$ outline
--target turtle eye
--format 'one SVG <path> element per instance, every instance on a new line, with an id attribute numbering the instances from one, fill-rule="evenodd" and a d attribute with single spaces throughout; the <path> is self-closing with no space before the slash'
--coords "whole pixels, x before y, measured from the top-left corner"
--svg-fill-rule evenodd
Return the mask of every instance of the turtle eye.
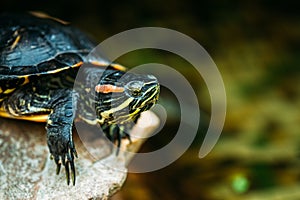
<path id="1" fill-rule="evenodd" d="M 142 87 L 144 86 L 144 82 L 140 81 L 132 81 L 128 83 L 127 83 L 125 87 L 128 94 L 133 97 L 137 97 L 141 95 L 142 91 Z"/>

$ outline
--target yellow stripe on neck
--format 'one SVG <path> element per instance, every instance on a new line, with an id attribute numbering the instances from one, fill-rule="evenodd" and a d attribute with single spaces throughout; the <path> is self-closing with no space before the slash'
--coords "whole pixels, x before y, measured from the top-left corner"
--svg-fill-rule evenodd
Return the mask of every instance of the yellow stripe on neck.
<path id="1" fill-rule="evenodd" d="M 109 115 L 114 113 L 127 107 L 133 99 L 134 98 L 129 98 L 117 107 L 116 108 L 112 108 L 109 110 L 102 112 L 101 115 L 103 118 L 109 118 Z"/>

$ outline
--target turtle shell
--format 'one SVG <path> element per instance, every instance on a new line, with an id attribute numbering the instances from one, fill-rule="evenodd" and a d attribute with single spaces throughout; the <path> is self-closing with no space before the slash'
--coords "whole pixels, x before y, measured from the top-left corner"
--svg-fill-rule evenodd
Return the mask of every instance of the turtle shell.
<path id="1" fill-rule="evenodd" d="M 3 79 L 5 75 L 14 76 L 25 76 L 43 74 L 56 73 L 69 67 L 79 67 L 81 62 L 87 62 L 86 57 L 91 50 L 96 46 L 87 36 L 77 29 L 52 18 L 42 18 L 29 14 L 2 14 L 0 17 L 0 75 Z M 99 57 L 94 59 L 99 63 L 108 64 L 109 62 Z"/>
<path id="2" fill-rule="evenodd" d="M 98 66 L 110 66 L 116 69 L 126 70 L 117 64 L 113 64 L 97 55 L 88 56 L 90 52 L 96 45 L 88 36 L 79 30 L 51 17 L 40 17 L 29 13 L 27 14 L 1 14 L 0 17 L 0 103 L 12 92 L 20 86 L 41 75 L 58 73 L 68 69 L 80 67 L 84 62 L 88 62 Z"/>

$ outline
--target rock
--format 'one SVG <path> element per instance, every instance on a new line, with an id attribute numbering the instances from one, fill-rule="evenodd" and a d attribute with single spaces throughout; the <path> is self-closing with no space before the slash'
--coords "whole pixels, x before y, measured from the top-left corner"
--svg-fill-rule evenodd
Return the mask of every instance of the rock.
<path id="1" fill-rule="evenodd" d="M 141 137 L 145 138 L 151 134 L 159 125 L 159 119 L 150 111 L 144 112 L 132 131 L 132 144 L 125 140 L 121 143 L 123 147 L 118 156 L 104 137 L 96 137 L 87 125 L 81 124 L 75 126 L 79 135 L 74 131 L 74 139 L 79 159 L 75 159 L 76 171 L 76 185 L 67 185 L 66 181 L 64 168 L 62 167 L 60 174 L 56 176 L 56 166 L 54 161 L 50 160 L 50 156 L 46 142 L 46 137 L 45 124 L 22 121 L 0 118 L 0 199 L 102 199 L 106 199 L 120 189 L 126 179 L 127 171 L 126 164 L 132 159 L 132 155 L 123 150 L 136 152 L 139 148 L 145 139 L 137 139 Z"/>

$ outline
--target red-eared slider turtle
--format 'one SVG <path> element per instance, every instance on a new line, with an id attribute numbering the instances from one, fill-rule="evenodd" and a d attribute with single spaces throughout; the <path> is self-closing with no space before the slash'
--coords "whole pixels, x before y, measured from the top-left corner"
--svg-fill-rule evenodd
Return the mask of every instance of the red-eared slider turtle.
<path id="1" fill-rule="evenodd" d="M 75 185 L 75 175 L 74 156 L 77 156 L 72 137 L 72 128 L 74 119 L 80 119 L 90 124 L 100 124 L 104 133 L 112 142 L 116 142 L 120 146 L 121 138 L 129 138 L 128 130 L 132 127 L 130 121 L 136 121 L 142 112 L 149 109 L 157 100 L 159 91 L 159 85 L 156 78 L 151 75 L 142 75 L 126 73 L 122 66 L 108 62 L 102 58 L 94 56 L 92 58 L 88 55 L 95 45 L 88 37 L 77 29 L 52 18 L 43 18 L 28 14 L 1 14 L 0 19 L 0 116 L 33 121 L 46 122 L 47 142 L 51 156 L 57 165 L 57 175 L 60 170 L 61 164 L 64 164 L 68 185 L 70 181 L 70 169 L 73 183 Z M 74 81 L 80 68 L 81 73 L 75 88 Z M 89 65 L 83 67 L 84 62 Z"/>

